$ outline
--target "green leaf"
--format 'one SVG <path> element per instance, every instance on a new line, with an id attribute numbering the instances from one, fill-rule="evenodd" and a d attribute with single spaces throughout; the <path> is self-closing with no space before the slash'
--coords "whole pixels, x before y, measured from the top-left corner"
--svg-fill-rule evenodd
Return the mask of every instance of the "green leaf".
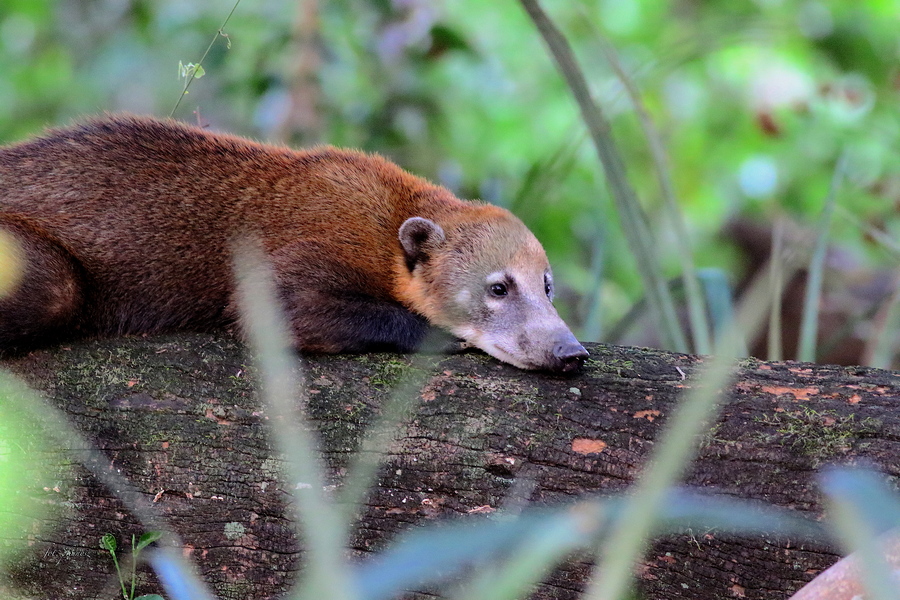
<path id="1" fill-rule="evenodd" d="M 472 586 L 464 598 L 509 598 L 540 579 L 567 554 L 595 546 L 598 540 L 606 538 L 613 527 L 620 524 L 627 506 L 634 501 L 633 496 L 587 499 L 574 503 L 526 510 L 514 518 L 503 516 L 452 521 L 412 530 L 400 536 L 391 546 L 372 558 L 353 567 L 353 578 L 363 600 L 385 600 L 395 597 L 406 589 L 430 586 L 477 571 Z M 670 489 L 663 495 L 659 517 L 651 533 L 661 535 L 693 529 L 713 528 L 731 533 L 759 533 L 803 539 L 826 539 L 823 526 L 792 511 L 745 500 L 702 494 L 686 489 Z"/>
<path id="2" fill-rule="evenodd" d="M 205 71 L 202 66 L 203 65 L 192 63 L 184 63 L 179 60 L 178 70 L 179 68 L 179 77 L 186 79 L 197 79 L 202 77 L 205 75 Z"/>
<path id="3" fill-rule="evenodd" d="M 896 598 L 896 581 L 882 551 L 879 535 L 896 527 L 900 520 L 900 502 L 888 483 L 886 476 L 870 470 L 833 468 L 824 472 L 820 477 L 821 485 L 826 497 L 829 520 L 843 545 L 858 557 L 861 580 L 867 593 L 866 597 L 875 600 L 887 600 Z"/>
<path id="4" fill-rule="evenodd" d="M 162 535 L 162 531 L 150 531 L 141 535 L 139 539 L 138 543 L 136 547 L 136 551 L 139 551 L 145 548 L 154 542 L 160 539 Z"/>
<path id="5" fill-rule="evenodd" d="M 157 594 L 146 594 L 148 595 L 143 595 L 136 598 L 135 600 L 163 600 L 165 599 L 161 596 Z"/>
<path id="6" fill-rule="evenodd" d="M 116 537 L 109 533 L 106 533 L 101 537 L 100 542 L 100 547 L 108 551 L 112 554 L 116 552 L 117 545 Z"/>

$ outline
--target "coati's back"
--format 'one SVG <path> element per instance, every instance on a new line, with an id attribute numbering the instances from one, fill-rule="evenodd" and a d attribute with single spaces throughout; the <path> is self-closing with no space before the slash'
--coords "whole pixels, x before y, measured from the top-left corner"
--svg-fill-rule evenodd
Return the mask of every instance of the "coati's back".
<path id="1" fill-rule="evenodd" d="M 359 268 L 390 272 L 403 205 L 414 200 L 404 190 L 422 181 L 379 159 L 325 147 L 306 153 L 256 144 L 233 136 L 214 134 L 175 123 L 128 117 L 116 117 L 55 131 L 29 142 L 0 149 L 0 215 L 5 221 L 20 219 L 55 241 L 80 262 L 90 283 L 85 300 L 86 314 L 82 328 L 107 333 L 140 332 L 182 327 L 203 328 L 221 323 L 232 287 L 231 244 L 238 236 L 256 234 L 269 251 L 300 240 L 326 240 L 330 248 L 366 247 L 367 251 L 350 260 L 363 261 Z M 387 226 L 366 227 L 366 222 L 387 222 Z"/>

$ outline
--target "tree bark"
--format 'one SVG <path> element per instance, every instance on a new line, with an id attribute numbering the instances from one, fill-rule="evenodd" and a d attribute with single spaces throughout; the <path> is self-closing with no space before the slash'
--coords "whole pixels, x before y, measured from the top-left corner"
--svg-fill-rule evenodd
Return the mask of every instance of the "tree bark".
<path id="1" fill-rule="evenodd" d="M 30 354 L 5 364 L 58 407 L 158 509 L 181 536 L 202 577 L 221 599 L 275 599 L 289 590 L 300 567 L 299 548 L 286 515 L 286 494 L 279 480 L 280 461 L 272 450 L 250 360 L 241 344 L 227 336 L 183 335 L 98 341 Z M 588 345 L 591 357 L 583 373 L 570 377 L 523 372 L 476 353 L 432 358 L 415 414 L 397 435 L 355 530 L 351 548 L 361 556 L 384 547 L 399 530 L 444 516 L 498 508 L 517 479 L 534 481 L 531 502 L 549 502 L 588 492 L 621 493 L 634 481 L 701 358 L 646 349 Z M 685 483 L 744 498 L 754 498 L 816 516 L 823 513 L 814 475 L 822 463 L 867 460 L 897 478 L 900 467 L 900 378 L 894 373 L 874 369 L 746 360 L 740 366 L 717 421 L 705 438 Z M 56 511 L 33 531 L 30 550 L 16 559 L 0 591 L 47 598 L 114 598 L 117 593 L 113 564 L 98 544 L 101 534 L 113 533 L 123 548 L 142 528 L 118 498 L 62 453 L 46 457 L 71 473 L 42 496 Z M 658 599 L 785 599 L 838 559 L 835 548 L 752 537 L 726 536 L 711 530 L 657 540 L 648 552 L 638 577 L 644 597 Z M 411 363 L 410 358 L 396 355 L 316 356 L 305 359 L 309 398 L 307 414 L 319 431 L 331 481 L 337 485 L 366 425 Z M 590 565 L 575 558 L 535 590 L 535 599 L 575 599 L 589 577 Z M 142 567 L 138 593 L 160 591 L 150 572 Z"/>

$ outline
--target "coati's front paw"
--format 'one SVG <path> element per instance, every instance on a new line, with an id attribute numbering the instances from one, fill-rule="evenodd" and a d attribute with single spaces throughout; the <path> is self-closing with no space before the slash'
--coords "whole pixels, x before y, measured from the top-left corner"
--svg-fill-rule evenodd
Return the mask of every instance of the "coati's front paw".
<path id="1" fill-rule="evenodd" d="M 463 352 L 470 349 L 478 349 L 475 345 L 461 339 L 457 339 L 449 340 L 444 346 L 442 352 L 448 354 L 455 354 Z"/>
<path id="2" fill-rule="evenodd" d="M 467 342 L 443 330 L 432 327 L 418 348 L 417 352 L 428 354 L 455 354 L 475 347 Z"/>

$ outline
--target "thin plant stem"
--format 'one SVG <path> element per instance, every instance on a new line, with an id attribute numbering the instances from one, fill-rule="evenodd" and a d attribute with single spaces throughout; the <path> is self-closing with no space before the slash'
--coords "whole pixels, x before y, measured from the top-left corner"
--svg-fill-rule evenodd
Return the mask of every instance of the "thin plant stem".
<path id="1" fill-rule="evenodd" d="M 129 600 L 129 597 L 127 593 L 125 582 L 122 576 L 119 564 L 114 549 L 110 553 L 116 570 L 124 600 Z"/>
<path id="2" fill-rule="evenodd" d="M 380 415 L 368 429 L 360 444 L 359 448 L 347 469 L 347 475 L 337 500 L 338 506 L 344 507 L 342 515 L 345 536 L 349 537 L 351 524 L 366 496 L 371 490 L 384 456 L 397 436 L 401 425 L 418 404 L 419 392 L 425 380 L 427 355 L 417 354 L 406 375 L 392 391 L 387 400 L 382 406 Z"/>
<path id="3" fill-rule="evenodd" d="M 806 362 L 813 362 L 816 358 L 816 346 L 818 331 L 819 304 L 821 296 L 823 276 L 827 249 L 828 236 L 836 203 L 836 197 L 844 174 L 846 159 L 846 153 L 842 153 L 837 162 L 833 175 L 830 187 L 819 222 L 815 244 L 808 272 L 798 348 L 798 360 Z"/>
<path id="4" fill-rule="evenodd" d="M 711 350 L 711 332 L 707 314 L 706 305 L 694 262 L 689 233 L 682 214 L 672 180 L 668 157 L 661 138 L 634 82 L 624 69 L 614 48 L 604 36 L 598 32 L 597 35 L 607 60 L 624 88 L 633 106 L 648 144 L 661 195 L 675 233 L 675 241 L 681 266 L 694 352 L 700 354 L 708 354 Z"/>
<path id="5" fill-rule="evenodd" d="M 898 273 L 893 280 L 894 291 L 882 305 L 873 318 L 873 334 L 865 347 L 863 364 L 882 369 L 890 369 L 894 355 L 896 336 L 900 322 L 900 277 Z"/>
<path id="6" fill-rule="evenodd" d="M 687 342 L 675 309 L 673 300 L 654 249 L 655 242 L 648 226 L 646 217 L 628 180 L 623 160 L 612 139 L 610 126 L 598 105 L 594 102 L 583 74 L 565 37 L 545 13 L 536 0 L 519 0 L 543 38 L 578 105 L 601 162 L 611 194 L 621 218 L 623 230 L 637 262 L 638 271 L 644 283 L 646 297 L 665 347 L 682 352 L 688 351 Z"/>
<path id="7" fill-rule="evenodd" d="M 132 546 L 131 567 L 131 582 L 130 599 L 134 598 L 136 579 L 137 552 L 134 533 L 132 536 L 131 544 Z"/>
<path id="8" fill-rule="evenodd" d="M 586 600 L 617 600 L 624 597 L 630 586 L 634 566 L 645 547 L 669 488 L 676 483 L 695 455 L 698 439 L 714 420 L 723 396 L 722 390 L 732 377 L 734 360 L 740 350 L 744 337 L 750 337 L 758 330 L 766 316 L 770 297 L 768 290 L 770 264 L 752 283 L 736 318 L 730 322 L 717 341 L 713 356 L 706 360 L 697 379 L 691 386 L 673 414 L 669 425 L 656 443 L 656 451 L 635 486 L 630 502 L 626 503 L 623 515 L 608 537 L 602 543 L 597 577 L 584 596 Z M 790 275 L 797 268 L 797 260 L 791 260 L 784 268 Z"/>
<path id="9" fill-rule="evenodd" d="M 213 37 L 205 52 L 189 75 L 181 92 L 178 99 L 170 113 L 168 118 L 172 118 L 179 107 L 183 99 L 188 94 L 188 89 L 196 77 L 197 70 L 202 64 L 213 46 L 219 37 L 224 35 L 224 29 L 232 16 L 240 4 L 241 0 L 237 0 L 226 17 L 222 24 Z"/>
<path id="10" fill-rule="evenodd" d="M 782 218 L 777 218 L 774 224 L 771 251 L 771 298 L 767 345 L 767 358 L 771 361 L 783 361 L 782 328 L 781 312 L 782 304 L 781 299 L 783 292 L 784 279 L 780 260 L 783 250 L 785 223 Z"/>
<path id="11" fill-rule="evenodd" d="M 238 282 L 238 294 L 242 314 L 247 324 L 251 346 L 256 353 L 266 410 L 271 411 L 270 423 L 274 442 L 285 457 L 285 475 L 292 489 L 292 510 L 297 518 L 298 535 L 305 541 L 306 576 L 291 596 L 296 599 L 327 598 L 334 600 L 351 600 L 356 597 L 351 582 L 344 576 L 348 568 L 344 559 L 343 519 L 340 511 L 326 500 L 324 472 L 317 441 L 304 415 L 298 408 L 307 397 L 301 366 L 291 354 L 288 325 L 279 309 L 272 270 L 261 250 L 251 242 L 235 245 L 235 270 Z"/>

